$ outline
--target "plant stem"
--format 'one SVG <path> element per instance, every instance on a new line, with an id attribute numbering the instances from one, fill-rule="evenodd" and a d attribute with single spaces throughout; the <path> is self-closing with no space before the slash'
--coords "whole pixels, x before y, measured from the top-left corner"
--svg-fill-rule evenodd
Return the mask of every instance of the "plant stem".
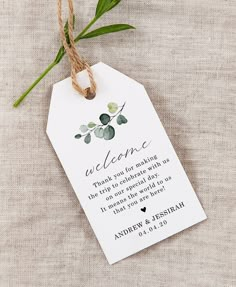
<path id="1" fill-rule="evenodd" d="M 20 104 L 24 99 L 30 92 L 49 72 L 57 63 L 54 60 L 45 70 L 32 84 L 19 98 L 15 101 L 13 105 L 15 108 L 19 106 Z"/>
<path id="2" fill-rule="evenodd" d="M 25 98 L 34 88 L 54 67 L 59 63 L 64 56 L 66 52 L 62 52 L 64 53 L 61 53 L 60 57 L 55 59 L 44 71 L 32 84 L 14 103 L 13 105 L 15 108 L 18 107 Z M 97 17 L 94 17 L 89 23 L 82 31 L 74 40 L 77 43 L 80 39 L 88 30 L 98 19 Z M 63 46 L 61 46 L 58 52 L 59 54 L 63 47 Z"/>
<path id="3" fill-rule="evenodd" d="M 94 17 L 89 23 L 82 31 L 74 40 L 76 44 L 80 39 L 88 30 L 98 19 L 97 17 Z"/>

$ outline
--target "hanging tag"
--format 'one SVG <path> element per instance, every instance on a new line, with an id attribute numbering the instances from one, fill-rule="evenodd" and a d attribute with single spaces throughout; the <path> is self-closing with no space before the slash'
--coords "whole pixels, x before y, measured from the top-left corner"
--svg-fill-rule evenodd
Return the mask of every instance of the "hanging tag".
<path id="1" fill-rule="evenodd" d="M 177 156 L 149 98 L 143 86 L 121 73 L 102 63 L 98 63 L 92 67 L 97 85 L 96 97 L 92 100 L 88 100 L 75 92 L 72 87 L 70 77 L 54 85 L 52 95 L 47 128 L 47 133 L 55 150 L 102 248 L 110 264 L 114 263 L 206 219 L 206 216 Z M 83 71 L 78 74 L 78 82 L 85 88 L 89 85 L 87 74 Z"/>

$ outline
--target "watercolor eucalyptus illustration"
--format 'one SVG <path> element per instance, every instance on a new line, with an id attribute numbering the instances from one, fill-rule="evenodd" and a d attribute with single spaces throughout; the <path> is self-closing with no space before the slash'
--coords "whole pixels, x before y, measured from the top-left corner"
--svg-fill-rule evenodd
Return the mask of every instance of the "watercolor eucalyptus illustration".
<path id="1" fill-rule="evenodd" d="M 83 138 L 85 143 L 88 144 L 90 143 L 92 138 L 92 134 L 94 134 L 97 138 L 106 140 L 110 140 L 114 138 L 116 133 L 115 130 L 114 123 L 114 119 L 116 119 L 116 124 L 121 125 L 125 124 L 129 121 L 127 119 L 122 113 L 124 109 L 125 105 L 125 103 L 121 106 L 113 102 L 112 102 L 107 105 L 108 111 L 109 112 L 103 113 L 101 114 L 99 118 L 100 122 L 99 124 L 93 123 L 95 122 L 90 122 L 86 125 L 81 125 L 80 128 L 80 133 L 79 133 L 75 135 L 75 139 L 81 139 Z"/>

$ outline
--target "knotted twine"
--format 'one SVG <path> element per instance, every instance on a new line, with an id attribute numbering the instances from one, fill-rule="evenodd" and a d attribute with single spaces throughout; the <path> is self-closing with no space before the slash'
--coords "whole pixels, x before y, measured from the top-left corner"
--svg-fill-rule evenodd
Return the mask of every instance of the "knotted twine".
<path id="1" fill-rule="evenodd" d="M 73 7 L 73 0 L 68 0 L 69 15 L 68 20 L 68 29 L 69 45 L 66 39 L 62 17 L 62 0 L 57 0 L 58 16 L 58 20 L 60 32 L 60 36 L 64 47 L 69 59 L 71 67 L 71 72 L 72 84 L 75 90 L 82 95 L 88 99 L 93 99 L 96 94 L 96 84 L 93 75 L 93 73 L 88 63 L 83 59 L 81 57 L 77 51 L 74 40 L 73 33 L 74 10 Z M 80 86 L 77 80 L 76 74 L 85 69 L 87 71 L 90 83 L 90 87 L 85 89 Z"/>

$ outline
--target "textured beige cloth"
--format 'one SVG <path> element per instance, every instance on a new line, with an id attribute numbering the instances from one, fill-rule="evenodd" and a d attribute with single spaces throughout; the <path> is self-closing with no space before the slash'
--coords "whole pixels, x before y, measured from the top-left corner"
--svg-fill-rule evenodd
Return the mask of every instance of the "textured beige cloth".
<path id="1" fill-rule="evenodd" d="M 137 30 L 81 41 L 80 51 L 92 64 L 102 61 L 144 84 L 184 167 L 208 216 L 207 220 L 112 266 L 108 264 L 78 201 L 45 133 L 52 84 L 69 75 L 69 64 L 65 58 L 17 110 L 12 108 L 13 101 L 39 74 L 54 57 L 60 44 L 56 12 L 56 1 L 0 0 L 0 67 L 1 71 L 0 94 L 0 287 L 139 287 L 236 287 L 235 264 L 236 243 L 235 238 L 236 138 L 235 134 L 236 118 L 236 0 L 126 0 L 103 18 L 100 24 L 117 23 L 128 23 L 136 26 Z M 77 18 L 76 29 L 80 30 L 94 14 L 96 0 L 75 0 L 75 9 Z"/>

